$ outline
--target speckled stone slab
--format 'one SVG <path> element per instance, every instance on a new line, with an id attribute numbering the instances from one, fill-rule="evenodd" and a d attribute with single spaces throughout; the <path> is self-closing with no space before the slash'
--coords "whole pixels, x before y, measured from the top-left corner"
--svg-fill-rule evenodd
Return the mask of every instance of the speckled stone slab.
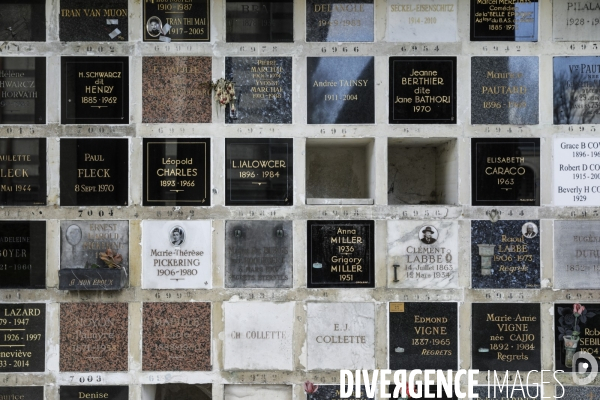
<path id="1" fill-rule="evenodd" d="M 33 41 L 42 42 L 46 41 L 46 29 L 45 0 L 6 0 L 2 2 L 2 13 L 0 13 L 0 26 L 4 28 L 0 30 L 0 42 L 11 41 Z"/>
<path id="2" fill-rule="evenodd" d="M 208 85 L 212 78 L 212 57 L 142 57 L 142 122 L 147 123 L 210 123 L 212 116 L 212 91 Z"/>
<path id="3" fill-rule="evenodd" d="M 306 0 L 306 42 L 372 42 L 374 39 L 374 9 L 373 0 Z"/>
<path id="4" fill-rule="evenodd" d="M 128 303 L 61 303 L 60 308 L 60 360 L 59 364 L 61 372 L 70 371 L 79 372 L 124 371 L 128 371 Z"/>
<path id="5" fill-rule="evenodd" d="M 211 359 L 211 304 L 207 302 L 199 303 L 144 303 L 143 308 L 142 371 L 208 371 L 212 370 Z"/>
<path id="6" fill-rule="evenodd" d="M 59 23 L 59 36 L 61 41 L 83 41 L 106 42 L 122 42 L 128 40 L 128 0 L 60 0 Z"/>
<path id="7" fill-rule="evenodd" d="M 306 400 L 336 400 L 340 399 L 340 385 L 318 385 L 317 391 L 311 394 L 306 394 Z M 359 393 L 356 393 L 354 385 L 352 388 L 352 393 L 348 399 L 353 400 L 365 400 L 374 398 L 372 397 L 367 397 L 367 393 L 365 391 L 364 385 L 361 385 Z"/>
<path id="8" fill-rule="evenodd" d="M 148 385 L 142 385 L 142 395 L 141 400 L 168 400 L 172 399 L 183 400 L 209 400 L 213 399 L 212 392 L 212 384 L 194 384 L 172 383 L 170 384 Z"/>
<path id="9" fill-rule="evenodd" d="M 62 386 L 59 388 L 60 396 L 60 400 L 70 400 L 93 399 L 120 400 L 128 400 L 129 396 L 129 386 L 117 386 L 95 385 L 93 386 Z"/>
<path id="10" fill-rule="evenodd" d="M 563 386 L 563 387 L 556 385 L 556 398 L 561 398 L 571 400 L 592 400 L 596 399 L 600 397 L 600 387 L 596 386 Z"/>
<path id="11" fill-rule="evenodd" d="M 540 220 L 501 220 L 493 223 L 489 220 L 471 220 L 471 272 L 472 288 L 477 289 L 502 288 L 540 288 Z"/>
<path id="12" fill-rule="evenodd" d="M 8 399 L 19 400 L 44 400 L 44 386 L 20 386 L 18 387 L 0 387 L 0 398 L 10 400 Z"/>
<path id="13" fill-rule="evenodd" d="M 225 385 L 224 393 L 226 400 L 293 400 L 293 395 L 292 386 L 286 385 Z"/>

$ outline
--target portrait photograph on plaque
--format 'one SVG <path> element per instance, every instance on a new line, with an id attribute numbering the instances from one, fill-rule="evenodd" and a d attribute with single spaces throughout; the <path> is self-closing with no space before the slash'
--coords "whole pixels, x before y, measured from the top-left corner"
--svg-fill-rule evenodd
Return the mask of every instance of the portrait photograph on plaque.
<path id="1" fill-rule="evenodd" d="M 42 289 L 46 288 L 46 221 L 13 221 L 1 220 L 0 225 L 0 255 L 2 255 L 2 262 L 0 266 L 0 289 Z"/>
<path id="2" fill-rule="evenodd" d="M 61 206 L 126 206 L 128 202 L 129 174 L 129 140 L 125 138 L 64 139 L 60 139 L 60 200 Z"/>
<path id="3" fill-rule="evenodd" d="M 0 138 L 0 206 L 42 206 L 47 204 L 47 194 L 46 157 L 47 151 L 46 138 Z"/>
<path id="4" fill-rule="evenodd" d="M 374 42 L 374 0 L 306 0 L 306 42 Z"/>
<path id="5" fill-rule="evenodd" d="M 211 21 L 210 0 L 188 0 L 184 1 L 172 0 L 164 1 L 143 1 L 143 42 L 210 42 Z"/>
<path id="6" fill-rule="evenodd" d="M 129 57 L 61 57 L 61 124 L 129 124 Z"/>
<path id="7" fill-rule="evenodd" d="M 143 145 L 143 206 L 178 206 L 182 205 L 191 206 L 210 206 L 211 200 L 210 194 L 211 170 L 211 151 L 209 138 L 203 139 L 165 139 L 143 138 Z"/>
<path id="8" fill-rule="evenodd" d="M 470 0 L 471 7 L 470 22 L 470 41 L 503 41 L 526 42 L 538 42 L 538 0 L 517 0 L 506 3 L 501 3 L 476 0 Z"/>
<path id="9" fill-rule="evenodd" d="M 0 305 L 0 318 L 2 334 L 0 334 L 0 373 L 46 372 L 46 303 L 5 303 Z"/>
<path id="10" fill-rule="evenodd" d="M 471 179 L 472 205 L 477 206 L 540 206 L 540 138 L 471 138 Z"/>
<path id="11" fill-rule="evenodd" d="M 70 42 L 78 41 L 99 42 L 124 42 L 128 41 L 128 0 L 60 0 L 59 29 L 59 36 L 61 41 Z"/>
<path id="12" fill-rule="evenodd" d="M 226 42 L 245 42 L 249 43 L 266 42 L 274 43 L 279 42 L 293 42 L 293 29 L 294 5 L 292 0 L 266 1 L 262 1 L 250 2 L 246 0 L 224 0 L 226 9 Z"/>
<path id="13" fill-rule="evenodd" d="M 5 0 L 1 2 L 2 11 L 0 14 L 0 30 L 0 42 L 46 42 L 46 0 Z"/>
<path id="14" fill-rule="evenodd" d="M 0 124 L 46 124 L 46 57 L 0 57 L 0 89 Z"/>

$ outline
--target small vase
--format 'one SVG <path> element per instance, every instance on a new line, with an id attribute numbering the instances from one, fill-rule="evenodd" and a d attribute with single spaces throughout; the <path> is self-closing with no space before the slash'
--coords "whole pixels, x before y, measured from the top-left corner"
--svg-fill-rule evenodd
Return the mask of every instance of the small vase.
<path id="1" fill-rule="evenodd" d="M 481 275 L 486 276 L 491 275 L 492 257 L 494 255 L 495 245 L 491 244 L 478 244 L 479 250 L 479 254 L 481 258 Z"/>
<path id="2" fill-rule="evenodd" d="M 579 336 L 565 335 L 567 336 L 563 336 L 564 345 L 565 349 L 565 366 L 569 368 L 573 368 L 573 357 L 577 349 L 579 338 Z"/>

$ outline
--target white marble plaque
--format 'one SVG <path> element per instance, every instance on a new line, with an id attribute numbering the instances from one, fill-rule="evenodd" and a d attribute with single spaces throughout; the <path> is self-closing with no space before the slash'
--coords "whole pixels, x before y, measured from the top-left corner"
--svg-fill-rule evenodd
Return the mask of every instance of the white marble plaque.
<path id="1" fill-rule="evenodd" d="M 588 2 L 584 2 L 560 0 L 553 0 L 553 41 L 595 41 L 600 40 L 600 2 L 596 1 Z"/>
<path id="2" fill-rule="evenodd" d="M 225 385 L 224 394 L 226 400 L 292 400 L 293 396 L 292 387 L 287 385 Z"/>
<path id="3" fill-rule="evenodd" d="M 554 204 L 564 206 L 597 206 L 600 202 L 600 139 L 588 138 L 554 138 Z"/>
<path id="4" fill-rule="evenodd" d="M 292 349 L 292 341 L 295 303 L 291 302 L 281 303 L 259 302 L 223 302 L 225 323 L 224 336 L 224 370 L 236 369 L 249 370 L 293 370 Z"/>
<path id="5" fill-rule="evenodd" d="M 458 223 L 454 221 L 447 222 L 437 221 L 388 221 L 387 225 L 388 255 L 387 261 L 388 277 L 388 287 L 405 288 L 445 289 L 458 287 Z"/>
<path id="6" fill-rule="evenodd" d="M 453 42 L 457 41 L 457 7 L 458 0 L 389 0 L 387 4 L 387 41 L 394 42 Z"/>
<path id="7" fill-rule="evenodd" d="M 143 248 L 142 263 L 142 288 L 147 289 L 208 289 L 212 287 L 212 228 L 211 221 L 197 220 L 193 221 L 142 221 L 142 244 Z"/>
<path id="8" fill-rule="evenodd" d="M 577 221 L 555 220 L 554 225 L 554 289 L 600 289 L 600 221 Z"/>
<path id="9" fill-rule="evenodd" d="M 374 324 L 375 312 L 374 303 L 307 303 L 307 358 L 309 370 L 321 369 L 328 370 L 351 369 L 375 369 L 375 348 L 374 339 L 375 329 Z"/>

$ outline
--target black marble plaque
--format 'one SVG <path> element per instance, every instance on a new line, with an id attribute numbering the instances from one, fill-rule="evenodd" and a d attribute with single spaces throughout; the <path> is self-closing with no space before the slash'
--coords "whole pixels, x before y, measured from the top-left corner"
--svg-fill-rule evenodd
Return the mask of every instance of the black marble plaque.
<path id="1" fill-rule="evenodd" d="M 2 258 L 0 265 L 0 288 L 42 289 L 46 287 L 46 221 L 0 221 L 0 254 Z"/>
<path id="2" fill-rule="evenodd" d="M 374 57 L 307 57 L 307 123 L 312 124 L 371 124 L 375 123 L 374 76 Z"/>
<path id="3" fill-rule="evenodd" d="M 313 393 L 306 395 L 306 400 L 337 400 L 341 399 L 340 394 L 340 385 L 317 385 L 318 389 Z M 352 400 L 365 400 L 374 398 L 369 396 L 368 397 L 363 384 L 360 388 L 360 393 L 356 393 L 356 389 L 354 385 L 352 387 L 352 392 L 350 396 L 345 398 Z"/>
<path id="4" fill-rule="evenodd" d="M 540 220 L 500 220 L 494 223 L 489 220 L 471 220 L 471 270 L 472 288 L 477 289 L 506 288 L 540 288 Z"/>
<path id="5" fill-rule="evenodd" d="M 186 400 L 213 400 L 212 391 L 212 384 L 192 384 L 174 383 L 172 384 L 166 384 L 156 385 L 155 388 L 154 397 L 147 397 L 143 396 L 144 400 L 165 400 L 169 399 Z"/>
<path id="6" fill-rule="evenodd" d="M 394 302 L 389 304 L 389 355 L 390 369 L 394 370 L 403 369 L 409 370 L 418 369 L 445 369 L 458 370 L 458 318 L 457 303 L 445 303 L 441 302 L 429 303 L 402 303 Z"/>
<path id="7" fill-rule="evenodd" d="M 538 40 L 538 0 L 518 0 L 502 3 L 477 0 L 471 0 L 471 18 L 470 41 L 513 41 L 534 42 Z"/>
<path id="8" fill-rule="evenodd" d="M 373 288 L 375 283 L 374 244 L 374 221 L 364 220 L 347 221 L 309 220 L 307 224 L 308 235 L 307 262 L 307 288 Z"/>
<path id="9" fill-rule="evenodd" d="M 167 0 L 158 2 L 150 1 L 144 1 L 144 11 L 143 40 L 153 42 L 161 41 L 164 42 L 205 42 L 210 41 L 210 0 L 188 0 L 184 2 L 177 0 Z"/>
<path id="10" fill-rule="evenodd" d="M 5 0 L 1 2 L 0 23 L 0 42 L 29 41 L 41 42 L 46 41 L 46 29 L 45 0 Z"/>
<path id="11" fill-rule="evenodd" d="M 282 0 L 269 2 L 236 0 L 226 0 L 226 42 L 293 42 L 293 0 Z"/>
<path id="12" fill-rule="evenodd" d="M 600 105 L 598 101 L 598 94 L 600 90 L 600 82 L 598 78 L 600 71 L 600 57 L 585 56 L 573 57 L 553 57 L 553 113 L 554 124 L 600 124 Z"/>
<path id="13" fill-rule="evenodd" d="M 530 386 L 525 385 L 526 381 L 522 384 L 516 380 L 514 383 L 509 383 L 508 385 L 500 386 L 488 385 L 490 386 L 473 386 L 473 393 L 478 394 L 478 398 L 488 400 L 521 400 L 525 399 L 532 400 L 541 400 L 541 390 L 539 386 L 529 385 Z M 572 397 L 565 397 L 565 400 L 567 399 L 572 400 Z M 532 378 L 531 383 L 534 382 Z"/>
<path id="14" fill-rule="evenodd" d="M 44 400 L 44 386 L 16 386 L 14 387 L 0 387 L 0 398 L 10 400 Z"/>
<path id="15" fill-rule="evenodd" d="M 419 395 L 423 398 L 425 398 L 425 393 L 429 393 L 426 398 L 444 400 L 454 400 L 458 399 L 455 393 L 454 386 L 451 386 L 452 395 L 448 395 L 443 388 L 440 396 L 437 396 L 437 385 L 430 385 L 426 387 L 422 385 L 415 385 L 413 390 L 414 390 L 415 395 Z M 388 393 L 392 396 L 390 398 L 394 400 L 403 400 L 412 397 L 402 397 L 402 392 L 400 388 L 397 396 L 393 396 L 396 389 L 396 385 L 391 384 L 388 389 Z M 408 382 L 406 387 L 408 392 Z M 465 388 L 460 389 L 465 391 Z"/>
<path id="16" fill-rule="evenodd" d="M 189 205 L 210 206 L 210 165 L 211 161 L 210 154 L 210 139 L 164 139 L 144 138 L 143 143 L 144 147 L 143 154 L 144 175 L 143 188 L 143 206 L 158 206 L 163 205 L 168 206 Z"/>
<path id="17" fill-rule="evenodd" d="M 226 78 L 235 82 L 235 93 L 236 97 L 234 111 L 229 104 L 225 112 L 225 123 L 279 123 L 292 124 L 292 57 L 225 57 Z"/>
<path id="18" fill-rule="evenodd" d="M 423 123 L 456 124 L 456 57 L 389 57 L 390 80 L 389 84 L 390 98 L 389 111 L 389 124 L 406 124 Z"/>
<path id="19" fill-rule="evenodd" d="M 45 205 L 47 200 L 46 187 L 46 138 L 32 139 L 19 138 L 13 139 L 5 138 L 0 140 L 0 206 L 30 206 Z"/>
<path id="20" fill-rule="evenodd" d="M 61 124 L 129 124 L 129 82 L 128 78 L 129 62 L 128 57 L 61 57 L 62 84 L 61 99 L 62 103 Z"/>
<path id="21" fill-rule="evenodd" d="M 128 40 L 128 0 L 60 0 L 59 29 L 59 36 L 61 41 L 83 41 L 106 42 L 120 42 Z"/>
<path id="22" fill-rule="evenodd" d="M 124 206 L 128 204 L 129 152 L 128 139 L 60 139 L 60 200 L 61 206 Z"/>
<path id="23" fill-rule="evenodd" d="M 45 372 L 45 344 L 46 304 L 28 303 L 26 304 L 0 304 L 0 373 L 35 372 Z"/>
<path id="24" fill-rule="evenodd" d="M 539 58 L 535 56 L 511 56 L 507 57 L 471 57 L 471 124 L 497 124 L 530 125 L 539 123 Z"/>
<path id="25" fill-rule="evenodd" d="M 540 206 L 540 138 L 471 138 L 471 151 L 472 205 L 477 206 Z"/>
<path id="26" fill-rule="evenodd" d="M 226 205 L 293 205 L 293 139 L 232 139 L 226 138 Z"/>
<path id="27" fill-rule="evenodd" d="M 306 42 L 374 42 L 374 7 L 373 0 L 306 0 Z"/>
<path id="28" fill-rule="evenodd" d="M 46 57 L 0 57 L 0 124 L 46 124 Z"/>
<path id="29" fill-rule="evenodd" d="M 129 386 L 99 386 L 62 386 L 59 388 L 60 396 L 60 400 L 70 400 L 93 399 L 118 400 L 128 400 L 129 392 Z"/>
<path id="30" fill-rule="evenodd" d="M 569 342 L 570 338 L 564 336 L 572 336 L 574 331 L 579 333 L 579 339 L 576 344 L 575 352 L 583 352 L 591 354 L 596 360 L 600 360 L 600 304 L 586 304 L 563 303 L 554 305 L 554 321 L 555 333 L 554 337 L 555 345 L 555 370 L 562 370 L 566 372 L 571 372 L 580 371 L 577 367 L 578 362 L 572 363 L 573 367 L 566 367 L 567 356 L 565 345 Z M 576 310 L 579 316 L 575 318 Z M 583 310 L 579 309 L 583 305 Z M 571 352 L 571 362 L 573 354 Z M 585 362 L 585 358 L 580 360 Z"/>
<path id="31" fill-rule="evenodd" d="M 540 303 L 508 303 L 472 303 L 472 369 L 486 370 L 513 371 L 519 370 L 523 371 L 540 370 L 541 364 L 541 356 Z"/>

